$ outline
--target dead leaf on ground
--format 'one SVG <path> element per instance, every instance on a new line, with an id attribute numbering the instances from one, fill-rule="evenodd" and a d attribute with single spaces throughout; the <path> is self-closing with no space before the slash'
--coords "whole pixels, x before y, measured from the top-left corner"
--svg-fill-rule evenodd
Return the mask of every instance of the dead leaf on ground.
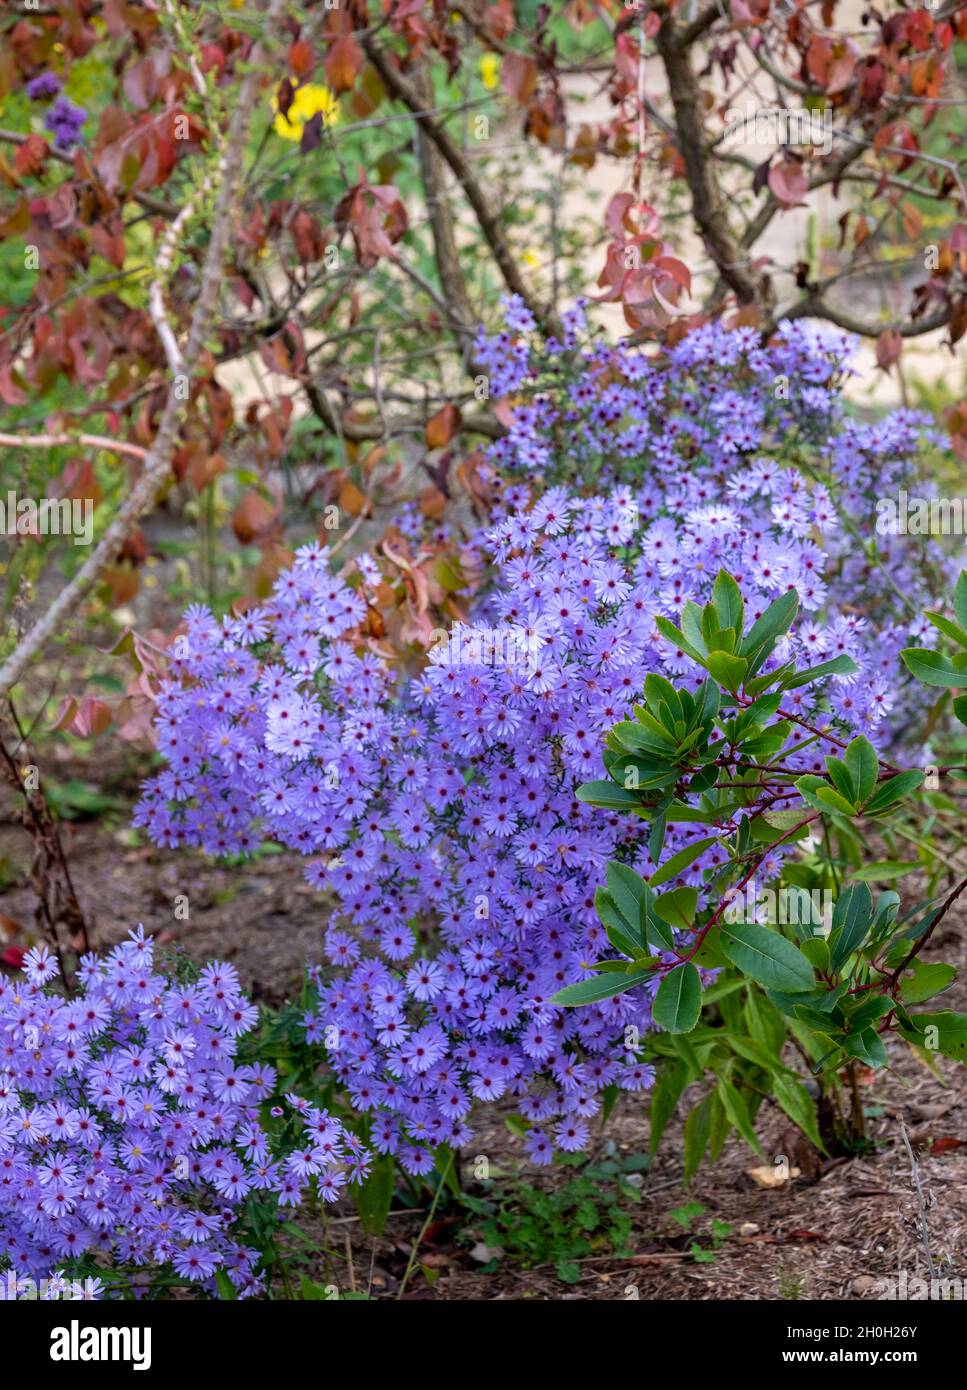
<path id="1" fill-rule="evenodd" d="M 750 1167 L 744 1170 L 746 1176 L 750 1177 L 758 1186 L 767 1189 L 781 1189 L 785 1187 L 793 1180 L 801 1176 L 801 1169 L 795 1166 L 787 1169 L 773 1165 L 762 1165 Z"/>

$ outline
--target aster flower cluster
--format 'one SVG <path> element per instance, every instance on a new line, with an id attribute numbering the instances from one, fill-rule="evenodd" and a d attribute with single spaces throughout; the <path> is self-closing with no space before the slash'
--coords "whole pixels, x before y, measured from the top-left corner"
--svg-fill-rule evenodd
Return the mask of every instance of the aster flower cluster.
<path id="1" fill-rule="evenodd" d="M 34 101 L 51 99 L 59 94 L 62 88 L 62 82 L 59 76 L 51 71 L 45 71 L 27 81 L 26 92 L 29 99 Z"/>
<path id="2" fill-rule="evenodd" d="M 259 1104 L 272 1094 L 276 1077 L 271 1067 L 239 1064 L 238 1043 L 256 1022 L 256 1009 L 245 999 L 232 966 L 211 963 L 194 984 L 181 984 L 155 967 L 152 941 L 139 929 L 106 956 L 83 958 L 75 997 L 51 990 L 58 965 L 43 946 L 25 956 L 25 978 L 0 979 L 0 1279 L 43 1280 L 48 1289 L 67 1276 L 48 1274 L 64 1265 L 83 1291 L 101 1287 L 79 1276 L 105 1276 L 105 1271 L 170 1269 L 179 1277 L 211 1289 L 216 1271 L 224 1271 L 242 1297 L 259 1291 L 258 1252 L 239 1243 L 238 1221 L 249 1195 L 289 1207 L 299 1203 L 312 1177 L 323 1197 L 332 1201 L 347 1182 L 366 1176 L 368 1157 L 360 1142 L 332 1117 L 291 1096 L 300 1127 L 296 1149 L 283 1158 L 274 1157 L 259 1118 Z"/>
<path id="3" fill-rule="evenodd" d="M 830 453 L 860 499 L 916 445 L 918 422 L 905 412 L 879 427 L 839 422 L 832 382 L 844 354 L 843 342 L 791 324 L 776 349 L 761 349 L 755 336 L 712 328 L 689 336 L 658 366 L 628 348 L 588 347 L 574 370 L 575 342 L 562 346 L 559 391 L 548 391 L 545 363 L 539 394 L 517 409 L 511 434 L 494 447 L 492 463 L 509 474 L 487 544 L 498 574 L 468 625 L 456 626 L 419 677 L 399 681 L 364 648 L 360 629 L 373 561 L 334 579 L 318 546 L 303 548 L 265 606 L 220 623 L 203 609 L 191 610 L 158 706 L 160 746 L 169 767 L 147 785 L 136 818 L 160 844 L 192 844 L 214 854 L 245 853 L 266 837 L 308 856 L 308 881 L 336 893 L 349 930 L 336 917 L 327 932 L 328 969 L 317 971 L 318 1003 L 305 1019 L 310 1040 L 323 1044 L 356 1109 L 369 1114 L 373 1145 L 416 1173 L 431 1167 L 435 1145 L 466 1143 L 472 1104 L 511 1096 L 530 1125 L 526 1143 L 535 1162 L 584 1145 L 606 1095 L 651 1083 L 636 1046 L 650 1019 L 650 985 L 577 1012 L 556 1009 L 548 999 L 609 953 L 593 900 L 611 858 L 650 873 L 643 826 L 576 802 L 574 787 L 600 774 L 603 736 L 634 705 L 649 671 L 697 686 L 705 675 L 656 633 L 656 615 L 678 619 L 686 600 L 705 601 L 721 566 L 737 577 L 751 622 L 785 589 L 799 590 L 803 616 L 771 659 L 808 665 L 847 652 L 860 672 L 794 690 L 789 701 L 802 715 L 877 739 L 896 694 L 897 650 L 922 628 L 882 600 L 883 584 L 855 566 L 831 492 L 783 460 L 793 430 Z M 528 359 L 519 339 L 489 349 L 507 381 L 522 389 Z M 533 486 L 566 465 L 602 487 L 590 498 L 561 485 Z M 679 879 L 699 888 L 725 852 L 713 845 Z M 702 835 L 696 826 L 675 825 L 665 837 L 666 858 Z M 800 399 L 794 407 L 771 394 L 774 378 L 796 371 Z M 821 772 L 821 754 L 814 746 L 789 753 L 790 765 Z M 774 853 L 761 872 L 777 872 L 785 848 Z M 905 573 L 912 596 L 923 581 Z M 622 470 L 634 481 L 612 486 Z"/>
<path id="4" fill-rule="evenodd" d="M 63 96 L 59 96 L 47 114 L 46 123 L 47 127 L 54 135 L 54 145 L 57 150 L 67 151 L 79 142 L 82 127 L 87 118 L 87 111 Z"/>

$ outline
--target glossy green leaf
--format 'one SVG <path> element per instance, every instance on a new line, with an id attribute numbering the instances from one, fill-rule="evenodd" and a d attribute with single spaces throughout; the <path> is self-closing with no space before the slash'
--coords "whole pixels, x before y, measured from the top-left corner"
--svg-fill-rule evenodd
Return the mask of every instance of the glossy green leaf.
<path id="1" fill-rule="evenodd" d="M 958 670 L 945 655 L 931 649 L 908 648 L 901 651 L 900 655 L 907 667 L 916 678 L 927 685 L 941 687 L 967 688 L 967 670 Z"/>
<path id="2" fill-rule="evenodd" d="M 659 1027 L 670 1033 L 686 1033 L 691 1031 L 697 1023 L 701 1012 L 701 983 L 698 971 L 691 962 L 686 962 L 670 971 L 663 977 L 652 1004 L 652 1018 Z"/>
<path id="3" fill-rule="evenodd" d="M 778 990 L 793 994 L 814 989 L 816 983 L 812 967 L 799 949 L 776 932 L 755 923 L 731 923 L 722 925 L 720 939 L 721 949 L 728 959 L 740 970 L 765 988 Z"/>
<path id="4" fill-rule="evenodd" d="M 656 887 L 668 881 L 689 867 L 710 846 L 717 843 L 717 837 L 707 837 L 692 843 L 674 855 L 661 866 L 648 880 L 651 887 Z"/>

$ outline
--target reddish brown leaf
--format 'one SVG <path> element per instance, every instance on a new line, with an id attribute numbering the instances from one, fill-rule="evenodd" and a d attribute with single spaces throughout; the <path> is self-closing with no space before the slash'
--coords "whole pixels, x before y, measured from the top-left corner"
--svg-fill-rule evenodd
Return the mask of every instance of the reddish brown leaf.
<path id="1" fill-rule="evenodd" d="M 458 408 L 451 403 L 446 403 L 426 424 L 426 438 L 428 447 L 432 449 L 444 447 L 451 439 L 461 423 L 462 417 Z"/>
<path id="2" fill-rule="evenodd" d="M 516 53 L 506 53 L 503 58 L 501 66 L 501 81 L 505 91 L 520 104 L 526 104 L 537 89 L 537 66 L 533 60 Z"/>
<path id="3" fill-rule="evenodd" d="M 352 34 L 345 34 L 337 38 L 330 48 L 324 61 L 324 70 L 328 84 L 336 94 L 349 91 L 353 86 L 362 66 L 362 53 Z"/>
<path id="4" fill-rule="evenodd" d="M 24 144 L 18 148 L 14 157 L 14 167 L 20 177 L 38 175 L 42 170 L 49 151 L 48 142 L 38 134 L 32 133 L 27 138 Z"/>
<path id="5" fill-rule="evenodd" d="M 902 335 L 895 329 L 886 329 L 880 333 L 876 343 L 876 359 L 880 368 L 886 371 L 897 361 L 901 354 L 903 345 Z"/>
<path id="6" fill-rule="evenodd" d="M 253 489 L 247 492 L 233 514 L 232 525 L 235 534 L 242 544 L 248 544 L 269 532 L 277 518 L 277 510 L 258 492 Z"/>
<path id="7" fill-rule="evenodd" d="M 794 160 L 787 159 L 771 168 L 768 177 L 768 182 L 771 192 L 785 209 L 803 205 L 805 196 L 808 190 L 808 181 L 801 164 Z"/>
<path id="8" fill-rule="evenodd" d="M 315 61 L 312 47 L 306 39 L 300 38 L 291 45 L 288 54 L 288 61 L 290 69 L 300 77 L 305 77 L 312 71 Z"/>

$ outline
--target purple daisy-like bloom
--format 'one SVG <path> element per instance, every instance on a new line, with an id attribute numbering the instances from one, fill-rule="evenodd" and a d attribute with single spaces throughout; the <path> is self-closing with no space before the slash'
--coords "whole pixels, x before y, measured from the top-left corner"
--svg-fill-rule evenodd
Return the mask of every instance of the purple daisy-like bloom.
<path id="1" fill-rule="evenodd" d="M 47 115 L 46 126 L 54 135 L 55 148 L 62 150 L 70 149 L 79 142 L 82 127 L 87 118 L 87 113 L 85 109 L 76 105 L 65 97 L 59 96 Z"/>
<path id="2" fill-rule="evenodd" d="M 269 1094 L 275 1079 L 271 1070 L 239 1065 L 234 1056 L 238 1037 L 258 1021 L 254 1013 L 240 1030 L 235 1015 L 245 1007 L 232 966 L 208 965 L 195 984 L 181 985 L 154 965 L 152 943 L 139 928 L 104 958 L 86 957 L 79 992 L 72 1000 L 47 989 L 52 959 L 44 947 L 33 948 L 24 959 L 24 980 L 0 978 L 0 1183 L 0 1261 L 18 1278 L 47 1278 L 54 1260 L 70 1261 L 70 1275 L 85 1287 L 94 1269 L 168 1266 L 214 1291 L 212 1275 L 224 1267 L 241 1297 L 260 1291 L 256 1252 L 239 1244 L 238 1222 L 246 1195 L 254 1189 L 286 1206 L 297 1203 L 302 1193 L 295 1154 L 282 1171 L 268 1156 L 269 1141 L 247 1096 Z M 301 1133 L 297 1154 L 311 1153 L 311 1168 L 326 1196 L 365 1176 L 369 1155 L 340 1122 L 293 1096 Z"/>
<path id="3" fill-rule="evenodd" d="M 62 88 L 62 81 L 58 75 L 50 71 L 46 71 L 29 80 L 25 89 L 28 97 L 32 100 L 50 99 L 58 95 Z"/>

